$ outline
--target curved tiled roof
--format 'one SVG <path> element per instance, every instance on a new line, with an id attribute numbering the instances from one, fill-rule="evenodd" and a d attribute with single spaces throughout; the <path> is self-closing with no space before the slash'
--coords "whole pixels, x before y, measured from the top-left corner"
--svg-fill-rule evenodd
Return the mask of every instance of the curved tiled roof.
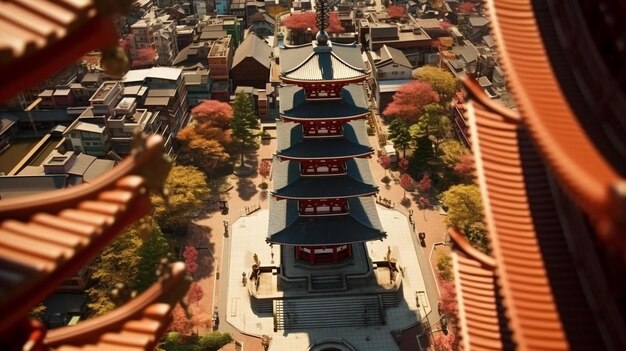
<path id="1" fill-rule="evenodd" d="M 580 121 L 589 121 L 590 116 L 578 117 L 573 108 L 582 104 L 582 98 L 568 99 L 575 84 L 570 73 L 557 76 L 558 71 L 568 65 L 562 51 L 556 50 L 559 44 L 556 30 L 551 24 L 554 20 L 545 2 L 526 0 L 488 0 L 488 9 L 492 20 L 491 24 L 498 46 L 501 61 L 508 77 L 507 81 L 515 97 L 524 120 L 539 150 L 550 166 L 552 170 L 581 208 L 593 218 L 601 235 L 608 238 L 615 247 L 626 253 L 626 183 L 611 161 L 605 157 L 608 151 L 601 152 L 597 145 L 606 151 L 607 140 L 600 140 L 597 133 L 590 133 L 595 127 L 584 128 Z M 592 116 L 598 119 L 597 125 L 602 116 L 598 112 Z M 546 57 L 550 57 L 559 67 L 554 67 Z M 563 85 L 559 84 L 559 79 L 564 80 Z"/>
<path id="2" fill-rule="evenodd" d="M 507 313 L 514 340 L 520 349 L 553 349 L 557 350 L 574 349 L 594 349 L 604 344 L 577 274 L 577 267 L 572 258 L 560 219 L 560 213 L 555 206 L 546 169 L 525 130 L 513 120 L 505 117 L 479 103 L 469 102 L 468 108 L 472 145 L 477 165 L 478 178 L 483 197 L 486 219 L 496 265 L 498 284 Z"/>
<path id="3" fill-rule="evenodd" d="M 462 234 L 452 227 L 448 232 L 454 244 L 453 249 L 453 259 L 461 333 L 461 344 L 465 350 L 515 350 L 511 337 L 511 333 L 508 327 L 504 309 L 502 305 L 502 299 L 497 288 L 495 271 L 496 265 L 495 260 L 471 247 Z"/>
<path id="4" fill-rule="evenodd" d="M 367 79 L 367 73 L 364 69 L 360 69 L 349 64 L 340 58 L 332 51 L 326 52 L 314 52 L 300 64 L 292 69 L 283 73 L 281 78 L 285 81 L 290 82 L 319 81 L 345 80 L 354 81 L 361 81 Z"/>
<path id="5" fill-rule="evenodd" d="M 299 90 L 295 90 L 290 87 L 280 89 L 281 95 L 281 106 L 280 113 L 282 118 L 286 120 L 344 119 L 365 118 L 369 111 L 363 87 L 355 84 L 342 87 L 341 94 L 341 99 L 325 100 L 307 100 L 305 94 L 304 89 Z"/>
<path id="6" fill-rule="evenodd" d="M 132 154 L 110 173 L 88 184 L 41 194 L 0 201 L 0 278 L 0 311 L 5 315 L 0 321 L 0 334 L 13 326 L 16 321 L 27 315 L 31 308 L 44 299 L 66 278 L 85 266 L 92 258 L 114 239 L 121 230 L 150 211 L 151 206 L 148 189 L 162 186 L 169 166 L 163 158 L 163 142 L 160 136 L 151 136 L 142 151 Z M 149 184 L 141 174 L 148 170 L 151 175 Z"/>
<path id="7" fill-rule="evenodd" d="M 369 145 L 365 128 L 365 121 L 352 121 L 343 125 L 343 136 L 323 138 L 303 138 L 303 134 L 302 127 L 298 124 L 287 122 L 277 122 L 277 155 L 282 158 L 297 159 L 318 159 L 341 158 L 349 158 L 373 154 L 373 148 Z"/>
<path id="8" fill-rule="evenodd" d="M 55 329 L 49 332 L 44 341 L 45 345 L 58 351 L 98 350 L 107 351 L 123 348 L 128 351 L 147 351 L 155 349 L 159 342 L 169 323 L 174 306 L 186 293 L 191 281 L 186 278 L 186 270 L 183 262 L 176 262 L 168 269 L 158 282 L 153 285 L 140 295 L 122 306 L 107 314 L 84 321 L 74 326 Z"/>
<path id="9" fill-rule="evenodd" d="M 0 37 L 0 67 L 3 77 L 0 87 L 0 103 L 34 84 L 46 78 L 79 58 L 86 52 L 118 44 L 116 30 L 110 15 L 131 3 L 127 0 L 90 0 L 80 1 L 68 0 L 46 1 L 31 1 L 9 0 L 0 2 L 0 26 L 2 33 Z"/>
<path id="10" fill-rule="evenodd" d="M 277 200 L 273 198 L 270 201 L 270 218 L 268 230 L 267 242 L 284 245 L 333 245 L 360 242 L 383 239 L 386 235 L 379 220 L 374 199 L 369 197 L 355 198 L 348 200 L 349 214 L 331 216 L 311 217 L 300 217 L 298 213 L 297 200 Z"/>
<path id="11" fill-rule="evenodd" d="M 374 185 L 369 168 L 368 160 L 363 159 L 350 159 L 346 161 L 346 174 L 342 175 L 314 176 L 300 176 L 300 166 L 298 161 L 282 161 L 276 160 L 273 165 L 274 170 L 273 173 L 275 190 L 271 194 L 282 198 L 297 199 L 309 199 L 340 198 L 364 196 L 374 194 L 378 191 L 378 187 Z"/>

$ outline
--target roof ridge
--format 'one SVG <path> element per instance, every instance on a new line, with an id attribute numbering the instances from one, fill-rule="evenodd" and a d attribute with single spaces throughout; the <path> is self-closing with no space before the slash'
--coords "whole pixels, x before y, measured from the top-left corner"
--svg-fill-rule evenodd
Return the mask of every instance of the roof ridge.
<path id="1" fill-rule="evenodd" d="M 467 240 L 464 235 L 461 231 L 454 227 L 448 227 L 448 233 L 453 241 L 461 252 L 465 254 L 469 257 L 483 264 L 487 268 L 492 271 L 495 271 L 496 265 L 495 259 L 491 256 L 481 252 L 473 247 L 471 245 Z"/>

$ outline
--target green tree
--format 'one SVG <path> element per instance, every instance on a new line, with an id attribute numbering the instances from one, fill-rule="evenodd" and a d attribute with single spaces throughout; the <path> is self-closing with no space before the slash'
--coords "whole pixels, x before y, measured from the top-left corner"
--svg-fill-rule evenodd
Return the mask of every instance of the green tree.
<path id="1" fill-rule="evenodd" d="M 447 214 L 445 219 L 446 223 L 456 227 L 463 232 L 470 243 L 478 249 L 484 252 L 488 251 L 488 241 L 486 227 L 484 223 L 483 210 L 480 191 L 478 186 L 462 184 L 453 186 L 439 196 L 441 201 L 448 209 Z"/>
<path id="2" fill-rule="evenodd" d="M 434 148 L 434 155 L 438 154 L 439 145 L 445 140 L 450 137 L 452 130 L 451 122 L 445 114 L 444 110 L 440 104 L 436 103 L 433 103 L 425 106 L 422 114 L 418 122 L 410 127 L 410 131 L 414 138 L 427 137 L 431 140 Z"/>
<path id="3" fill-rule="evenodd" d="M 434 66 L 430 66 L 426 65 L 413 70 L 412 74 L 414 78 L 420 81 L 427 82 L 432 86 L 433 90 L 439 94 L 442 103 L 446 103 L 449 102 L 458 88 L 459 84 L 458 80 L 448 71 Z"/>
<path id="4" fill-rule="evenodd" d="M 233 104 L 233 117 L 230 122 L 232 130 L 232 136 L 235 142 L 239 143 L 241 147 L 240 151 L 241 163 L 242 168 L 244 164 L 244 153 L 246 146 L 255 146 L 257 142 L 256 138 L 258 134 L 254 131 L 260 129 L 258 119 L 255 113 L 251 98 L 248 94 L 241 92 L 236 94 L 235 100 Z"/>
<path id="5" fill-rule="evenodd" d="M 171 170 L 165 182 L 165 187 L 168 192 L 168 204 L 160 197 L 155 195 L 151 197 L 154 208 L 153 214 L 156 221 L 166 232 L 178 230 L 184 226 L 189 220 L 189 216 L 200 210 L 209 195 L 209 190 L 205 175 L 195 167 L 174 165 Z"/>
<path id="6" fill-rule="evenodd" d="M 135 225 L 128 228 L 97 257 L 89 267 L 94 285 L 87 290 L 90 302 L 88 304 L 89 309 L 93 315 L 100 315 L 113 310 L 115 306 L 110 297 L 110 292 L 115 288 L 116 284 L 121 283 L 128 287 L 132 287 L 136 279 L 137 275 L 140 258 L 137 254 L 138 249 L 143 244 L 138 234 L 138 226 Z"/>
<path id="7" fill-rule="evenodd" d="M 388 133 L 389 140 L 393 141 L 394 147 L 402 149 L 403 153 L 403 158 L 406 157 L 406 149 L 410 146 L 412 139 L 410 132 L 405 123 L 401 119 L 397 118 L 391 122 L 389 126 Z"/>
<path id="8" fill-rule="evenodd" d="M 225 345 L 233 341 L 233 339 L 229 333 L 222 333 L 218 331 L 214 331 L 202 336 L 198 341 L 198 345 L 201 350 L 212 351 L 217 351 Z"/>
<path id="9" fill-rule="evenodd" d="M 423 137 L 416 137 L 415 142 L 416 148 L 410 159 L 408 170 L 412 177 L 417 178 L 421 178 L 421 173 L 427 170 L 430 170 L 431 166 L 430 165 L 434 158 L 434 154 L 431 140 L 425 136 Z"/>
<path id="10" fill-rule="evenodd" d="M 441 163 L 450 169 L 453 169 L 457 163 L 461 160 L 461 157 L 470 153 L 469 149 L 468 149 L 460 142 L 454 139 L 447 139 L 440 144 L 440 150 L 439 159 Z"/>
<path id="11" fill-rule="evenodd" d="M 141 292 L 145 290 L 157 280 L 156 272 L 157 268 L 160 264 L 162 259 L 165 258 L 172 260 L 173 256 L 169 245 L 162 233 L 157 223 L 153 220 L 151 220 L 152 231 L 151 231 L 150 235 L 143 239 L 142 243 L 137 252 L 137 254 L 140 258 L 138 265 L 137 277 L 134 286 L 134 288 Z"/>

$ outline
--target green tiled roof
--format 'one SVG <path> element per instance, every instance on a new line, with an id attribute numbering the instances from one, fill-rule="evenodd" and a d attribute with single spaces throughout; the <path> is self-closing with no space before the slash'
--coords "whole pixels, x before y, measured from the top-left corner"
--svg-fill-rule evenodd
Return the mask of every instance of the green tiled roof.
<path id="1" fill-rule="evenodd" d="M 324 138 L 303 138 L 303 133 L 301 125 L 290 122 L 277 122 L 277 154 L 284 157 L 310 159 L 315 158 L 336 158 L 351 157 L 373 153 L 373 148 L 369 146 L 365 129 L 365 121 L 359 120 L 344 124 L 343 131 L 343 136 Z"/>
<path id="2" fill-rule="evenodd" d="M 352 243 L 383 239 L 386 235 L 379 220 L 374 199 L 372 197 L 348 199 L 349 213 L 345 215 L 317 217 L 299 217 L 296 200 L 284 200 L 278 201 L 274 199 L 270 199 L 270 215 L 268 236 L 266 240 L 271 243 L 286 245 L 328 245 Z"/>
<path id="3" fill-rule="evenodd" d="M 343 118 L 367 114 L 369 110 L 367 104 L 363 87 L 359 85 L 351 84 L 342 88 L 341 95 L 342 98 L 337 100 L 306 100 L 304 89 L 291 86 L 281 88 L 279 93 L 281 97 L 280 112 L 284 118 L 309 118 L 313 119 L 320 118 Z"/>
<path id="4" fill-rule="evenodd" d="M 347 174 L 343 175 L 327 176 L 300 176 L 299 161 L 281 161 L 276 158 L 273 164 L 274 169 L 273 174 L 273 178 L 275 189 L 272 194 L 278 196 L 288 198 L 337 198 L 362 196 L 377 193 L 378 187 L 373 185 L 373 181 L 370 173 L 368 161 L 363 159 L 351 159 L 346 161 L 347 170 Z"/>

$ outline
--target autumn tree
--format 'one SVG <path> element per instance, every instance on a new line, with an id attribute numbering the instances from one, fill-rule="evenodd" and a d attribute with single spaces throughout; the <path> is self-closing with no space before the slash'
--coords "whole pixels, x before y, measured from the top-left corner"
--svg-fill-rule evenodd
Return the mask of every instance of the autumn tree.
<path id="1" fill-rule="evenodd" d="M 316 13 L 311 11 L 312 12 L 297 13 L 293 13 L 289 16 L 282 19 L 281 24 L 293 32 L 304 33 L 310 28 L 313 34 L 317 33 L 320 30 L 317 28 L 316 17 Z M 329 12 L 329 22 L 326 29 L 326 33 L 343 33 L 345 30 L 341 24 L 338 16 L 336 12 Z"/>
<path id="2" fill-rule="evenodd" d="M 424 175 L 419 181 L 417 185 L 418 190 L 423 194 L 428 192 L 432 187 L 432 182 L 429 176 L 428 175 Z"/>
<path id="3" fill-rule="evenodd" d="M 244 167 L 244 156 L 245 148 L 251 146 L 256 146 L 257 143 L 256 138 L 259 134 L 254 131 L 260 129 L 258 119 L 255 113 L 251 98 L 248 94 L 241 92 L 236 94 L 235 100 L 233 103 L 233 117 L 230 122 L 232 130 L 232 134 L 234 141 L 240 145 L 240 166 Z"/>
<path id="4" fill-rule="evenodd" d="M 470 2 L 469 0 L 458 5 L 457 10 L 461 13 L 469 13 L 474 12 L 475 8 L 475 7 L 474 3 Z"/>
<path id="5" fill-rule="evenodd" d="M 89 267 L 93 284 L 87 291 L 89 299 L 88 308 L 93 316 L 101 315 L 114 309 L 115 305 L 111 298 L 110 293 L 119 283 L 131 288 L 137 276 L 140 258 L 136 253 L 142 244 L 136 226 L 133 226 L 123 232 L 118 238 L 105 248 L 103 252 L 95 259 Z"/>
<path id="6" fill-rule="evenodd" d="M 154 217 L 161 227 L 167 232 L 179 230 L 187 224 L 189 217 L 201 209 L 209 195 L 208 185 L 204 174 L 194 167 L 190 166 L 183 166 L 175 165 L 171 170 L 165 182 L 165 187 L 168 192 L 168 203 L 160 196 L 153 195 L 151 199 L 154 207 Z"/>
<path id="7" fill-rule="evenodd" d="M 410 162 L 407 158 L 402 158 L 398 163 L 399 167 L 402 169 L 406 171 L 408 169 Z"/>
<path id="8" fill-rule="evenodd" d="M 420 81 L 429 83 L 434 91 L 438 93 L 443 104 L 449 102 L 457 90 L 458 86 L 458 81 L 449 71 L 433 66 L 426 65 L 413 70 L 412 74 L 414 78 Z"/>
<path id="9" fill-rule="evenodd" d="M 267 183 L 266 185 L 265 180 L 270 174 L 271 168 L 271 164 L 268 160 L 264 160 L 259 164 L 258 168 L 258 172 L 260 176 L 261 175 L 263 182 L 262 181 L 263 188 L 267 188 Z"/>
<path id="10" fill-rule="evenodd" d="M 394 147 L 401 149 L 403 152 L 403 158 L 406 157 L 406 150 L 410 145 L 412 141 L 412 138 L 408 128 L 404 121 L 399 118 L 395 118 L 390 124 L 388 130 L 388 139 L 394 142 Z"/>
<path id="11" fill-rule="evenodd" d="M 450 137 L 452 130 L 452 126 L 449 118 L 445 114 L 445 112 L 441 105 L 437 103 L 432 103 L 424 106 L 423 111 L 417 123 L 410 127 L 410 131 L 414 138 L 427 137 L 432 143 L 435 157 L 438 154 L 439 146 L 443 141 Z"/>
<path id="12" fill-rule="evenodd" d="M 193 120 L 200 124 L 207 124 L 212 127 L 217 127 L 224 130 L 229 128 L 229 124 L 233 114 L 232 107 L 227 103 L 216 100 L 203 100 L 200 104 L 194 107 L 191 111 Z"/>
<path id="13" fill-rule="evenodd" d="M 404 197 L 406 200 L 406 191 L 412 191 L 415 186 L 415 180 L 407 173 L 405 173 L 400 176 L 400 184 L 404 191 L 403 199 Z"/>
<path id="14" fill-rule="evenodd" d="M 195 282 L 193 282 L 190 286 L 188 291 L 187 294 L 187 299 L 189 304 L 196 305 L 201 301 L 204 295 L 204 291 L 202 287 L 199 283 Z"/>
<path id="15" fill-rule="evenodd" d="M 183 335 L 184 336 L 190 335 L 193 331 L 193 321 L 188 316 L 184 309 L 178 304 L 174 308 L 172 312 L 172 321 L 167 329 L 171 332 L 167 334 L 165 338 L 165 342 L 167 343 L 168 339 L 173 343 L 178 343 L 179 339 L 182 344 Z"/>
<path id="16" fill-rule="evenodd" d="M 427 105 L 439 101 L 439 95 L 434 91 L 429 83 L 419 81 L 415 80 L 403 85 L 399 89 L 393 96 L 392 101 L 385 109 L 382 114 L 386 117 L 395 117 L 400 118 L 410 124 L 416 123 L 423 111 L 423 108 Z"/>
<path id="17" fill-rule="evenodd" d="M 137 275 L 134 286 L 140 293 L 153 284 L 157 278 L 156 272 L 163 259 L 173 260 L 173 257 L 170 246 L 158 225 L 154 220 L 150 219 L 151 232 L 146 237 L 142 239 L 142 244 L 138 249 L 137 254 L 140 258 L 138 265 Z"/>
<path id="18" fill-rule="evenodd" d="M 407 14 L 406 7 L 402 5 L 397 4 L 395 5 L 391 5 L 386 7 L 386 11 L 389 17 L 395 19 L 399 19 L 408 17 L 407 16 Z"/>
<path id="19" fill-rule="evenodd" d="M 140 68 L 150 66 L 154 66 L 156 63 L 156 58 L 157 54 L 154 48 L 150 47 L 143 48 L 137 49 L 135 54 L 132 58 L 132 68 Z"/>
<path id="20" fill-rule="evenodd" d="M 475 165 L 473 157 L 471 154 L 466 154 L 461 156 L 458 162 L 454 165 L 453 170 L 461 177 L 463 181 L 468 182 L 472 181 L 474 175 Z"/>
<path id="21" fill-rule="evenodd" d="M 477 248 L 486 253 L 488 241 L 486 229 L 484 222 L 483 211 L 480 191 L 477 185 L 470 185 L 463 184 L 453 186 L 439 196 L 441 201 L 448 209 L 445 220 L 447 224 L 455 227 L 462 231 L 470 243 Z"/>
<path id="22" fill-rule="evenodd" d="M 448 139 L 440 144 L 440 152 L 438 157 L 442 164 L 451 169 L 458 163 L 462 156 L 470 153 L 468 149 L 460 142 L 454 139 Z"/>
<path id="23" fill-rule="evenodd" d="M 183 255 L 185 265 L 188 272 L 193 276 L 193 274 L 197 271 L 198 267 L 197 260 L 198 254 L 197 250 L 194 246 L 188 245 L 187 245 L 184 250 L 182 255 Z"/>
<path id="24" fill-rule="evenodd" d="M 412 176 L 419 179 L 424 171 L 430 170 L 431 166 L 431 162 L 433 162 L 434 158 L 434 154 L 432 145 L 432 141 L 428 137 L 424 136 L 425 137 L 419 137 L 415 139 L 415 149 L 413 153 L 410 157 L 410 162 L 408 171 Z"/>
<path id="25" fill-rule="evenodd" d="M 178 155 L 177 161 L 182 164 L 189 165 L 194 165 L 206 173 L 211 174 L 215 168 L 225 164 L 229 157 L 226 151 L 231 142 L 231 133 L 229 129 L 230 123 L 233 113 L 232 107 L 229 104 L 214 100 L 204 100 L 197 106 L 192 109 L 192 122 L 178 133 L 177 138 L 181 143 L 181 149 Z"/>

